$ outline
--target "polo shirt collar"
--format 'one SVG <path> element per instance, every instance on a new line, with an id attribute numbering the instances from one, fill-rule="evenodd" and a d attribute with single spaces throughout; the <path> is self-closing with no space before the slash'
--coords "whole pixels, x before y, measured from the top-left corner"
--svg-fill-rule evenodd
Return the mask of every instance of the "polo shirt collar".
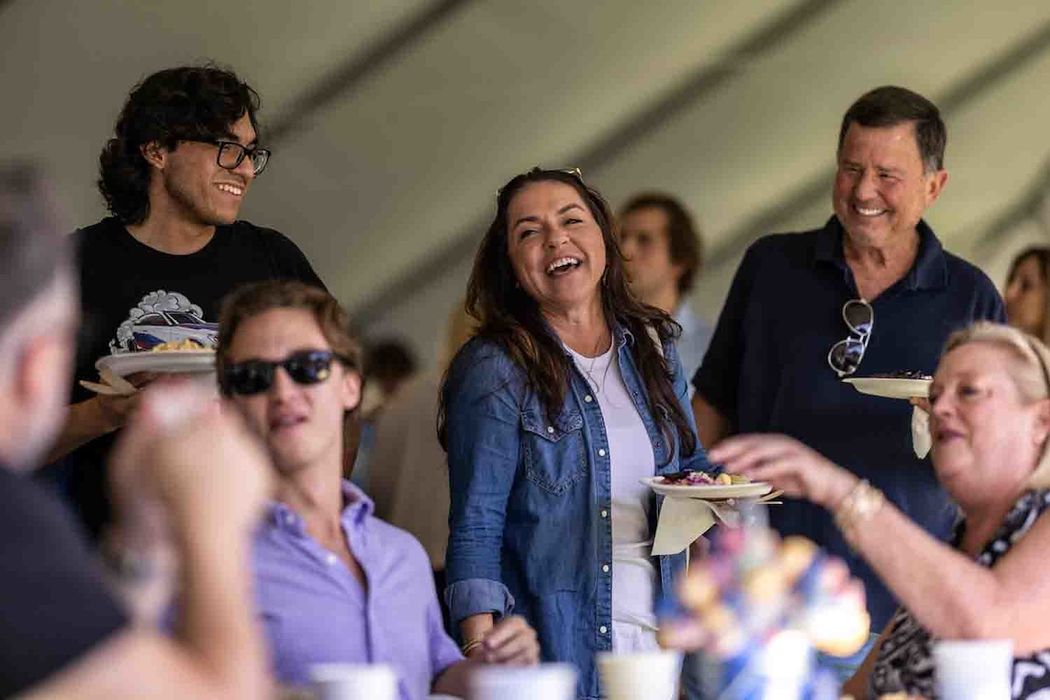
<path id="1" fill-rule="evenodd" d="M 914 263 L 902 282 L 909 291 L 923 289 L 943 289 L 947 287 L 947 265 L 943 248 L 932 229 L 924 220 L 920 220 L 916 228 L 920 238 L 918 254 Z M 831 263 L 844 271 L 848 269 L 844 256 L 843 247 L 844 230 L 836 216 L 832 216 L 818 233 L 814 249 L 814 263 Z"/>

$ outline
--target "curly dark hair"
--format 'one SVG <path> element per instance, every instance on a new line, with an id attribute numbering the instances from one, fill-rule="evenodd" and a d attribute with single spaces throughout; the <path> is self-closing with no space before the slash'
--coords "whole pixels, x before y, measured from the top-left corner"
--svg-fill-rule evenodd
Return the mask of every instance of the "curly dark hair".
<path id="1" fill-rule="evenodd" d="M 696 450 L 697 443 L 690 421 L 680 405 L 673 389 L 673 372 L 662 352 L 650 338 L 654 329 L 662 342 L 677 339 L 682 329 L 670 316 L 661 310 L 637 301 L 628 290 L 621 253 L 615 237 L 609 207 L 600 193 L 588 186 L 575 173 L 535 168 L 513 178 L 498 193 L 496 214 L 479 247 L 468 285 L 466 310 L 479 323 L 475 334 L 499 345 L 526 374 L 528 384 L 540 397 L 551 420 L 560 413 L 568 389 L 571 364 L 559 339 L 549 328 L 536 301 L 519 286 L 508 255 L 508 208 L 513 197 L 526 186 L 538 182 L 553 181 L 568 184 L 578 192 L 600 228 L 605 246 L 607 266 L 601 282 L 601 300 L 606 320 L 617 323 L 632 334 L 635 340 L 631 349 L 645 389 L 648 404 L 669 446 L 672 442 L 673 431 L 677 431 L 684 452 L 690 454 Z M 443 388 L 439 416 L 439 436 L 444 445 L 447 435 Z"/>
<path id="2" fill-rule="evenodd" d="M 207 140 L 228 138 L 230 127 L 247 113 L 253 126 L 257 129 L 256 114 L 260 106 L 260 96 L 232 71 L 209 64 L 201 66 L 186 66 L 162 70 L 147 77 L 132 89 L 115 125 L 115 137 L 108 140 L 101 152 L 98 186 L 110 212 L 126 224 L 139 224 L 149 215 L 149 197 L 150 167 L 140 151 L 145 144 L 156 142 L 168 149 L 174 149 L 180 140 Z"/>

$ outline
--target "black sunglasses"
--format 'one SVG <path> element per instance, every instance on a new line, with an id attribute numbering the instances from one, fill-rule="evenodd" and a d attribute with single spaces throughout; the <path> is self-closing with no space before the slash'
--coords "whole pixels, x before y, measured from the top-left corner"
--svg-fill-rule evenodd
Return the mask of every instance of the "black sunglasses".
<path id="1" fill-rule="evenodd" d="M 310 385 L 323 382 L 331 375 L 331 362 L 337 360 L 352 368 L 352 362 L 347 358 L 332 351 L 306 350 L 293 353 L 281 361 L 248 360 L 228 365 L 224 370 L 221 379 L 221 388 L 224 395 L 238 395 L 249 396 L 268 391 L 273 383 L 277 367 L 282 367 L 295 382 L 302 385 Z"/>
<path id="2" fill-rule="evenodd" d="M 271 154 L 270 149 L 255 147 L 248 147 L 233 141 L 224 140 L 186 139 L 195 142 L 212 144 L 218 147 L 216 161 L 219 166 L 230 171 L 235 170 L 243 161 L 246 156 L 250 158 L 254 174 L 258 176 L 265 168 Z"/>
<path id="3" fill-rule="evenodd" d="M 840 378 L 854 373 L 859 366 L 864 356 L 874 323 L 874 315 L 872 306 L 864 299 L 854 299 L 846 302 L 842 308 L 842 317 L 850 331 L 850 335 L 832 346 L 827 357 L 828 364 L 837 374 Z"/>

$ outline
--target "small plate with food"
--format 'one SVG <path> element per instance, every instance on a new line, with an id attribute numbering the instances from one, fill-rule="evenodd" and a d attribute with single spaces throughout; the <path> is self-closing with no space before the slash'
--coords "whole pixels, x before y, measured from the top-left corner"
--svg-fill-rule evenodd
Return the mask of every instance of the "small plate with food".
<path id="1" fill-rule="evenodd" d="M 724 473 L 714 476 L 701 471 L 683 471 L 641 480 L 660 495 L 683 498 L 693 498 L 709 500 L 752 498 L 764 496 L 772 491 L 772 486 L 765 482 L 751 482 L 747 476 Z"/>
<path id="2" fill-rule="evenodd" d="M 876 374 L 865 377 L 848 377 L 841 381 L 852 385 L 860 393 L 879 397 L 895 399 L 908 399 L 912 397 L 928 397 L 932 376 L 916 371 L 904 371 L 886 374 Z"/>
<path id="3" fill-rule="evenodd" d="M 140 372 L 161 373 L 204 373 L 213 372 L 215 367 L 215 350 L 206 348 L 193 340 L 185 339 L 181 341 L 158 344 L 148 351 L 116 353 L 100 358 L 95 365 L 100 372 L 104 369 L 122 377 Z"/>

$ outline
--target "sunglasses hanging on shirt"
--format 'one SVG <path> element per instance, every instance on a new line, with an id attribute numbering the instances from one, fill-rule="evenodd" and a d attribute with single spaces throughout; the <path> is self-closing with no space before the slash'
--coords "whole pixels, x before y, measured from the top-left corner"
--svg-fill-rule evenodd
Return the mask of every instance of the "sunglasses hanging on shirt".
<path id="1" fill-rule="evenodd" d="M 846 302 L 842 308 L 842 316 L 850 332 L 848 337 L 835 343 L 831 348 L 827 357 L 828 364 L 840 378 L 853 374 L 857 369 L 864 357 L 874 324 L 874 315 L 872 306 L 865 299 L 854 299 Z"/>

